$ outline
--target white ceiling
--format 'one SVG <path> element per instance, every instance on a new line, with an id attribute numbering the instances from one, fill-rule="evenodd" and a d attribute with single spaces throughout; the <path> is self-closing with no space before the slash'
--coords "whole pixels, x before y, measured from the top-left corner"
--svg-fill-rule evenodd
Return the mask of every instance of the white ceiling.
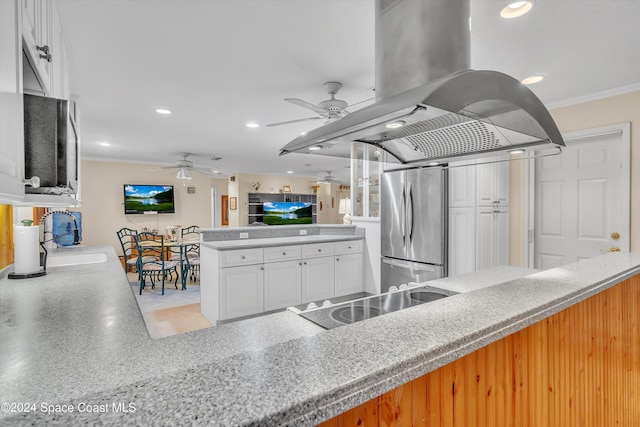
<path id="1" fill-rule="evenodd" d="M 344 83 L 337 97 L 351 104 L 373 97 L 374 75 L 374 0 L 58 0 L 70 61 L 72 94 L 77 97 L 81 116 L 81 128 L 83 158 L 134 161 L 170 165 L 180 158 L 180 152 L 196 153 L 191 159 L 197 165 L 224 173 L 285 174 L 288 169 L 298 175 L 323 177 L 327 170 L 348 181 L 348 160 L 314 155 L 292 154 L 278 157 L 279 149 L 298 135 L 321 124 L 320 120 L 273 127 L 245 128 L 248 120 L 263 124 L 315 116 L 313 112 L 284 101 L 284 97 L 299 98 L 315 104 L 328 98 L 321 84 L 330 80 Z M 519 79 L 535 73 L 545 73 L 545 81 L 529 87 L 548 106 L 615 89 L 640 89 L 640 0 L 539 0 L 530 15 L 509 21 L 498 18 L 498 10 L 507 0 L 471 0 L 472 22 L 472 68 L 499 70 Z M 161 107 L 174 111 L 171 116 L 159 116 L 154 110 Z M 108 148 L 98 144 L 102 141 L 112 143 Z M 211 156 L 223 157 L 219 162 L 210 160 Z"/>

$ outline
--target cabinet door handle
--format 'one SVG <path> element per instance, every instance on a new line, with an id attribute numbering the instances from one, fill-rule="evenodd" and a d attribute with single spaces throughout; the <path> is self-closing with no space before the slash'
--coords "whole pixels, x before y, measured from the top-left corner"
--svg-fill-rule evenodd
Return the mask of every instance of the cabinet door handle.
<path id="1" fill-rule="evenodd" d="M 283 252 L 282 254 L 283 256 L 286 255 L 286 252 Z"/>
<path id="2" fill-rule="evenodd" d="M 307 262 L 302 263 L 305 265 L 307 265 Z"/>
<path id="3" fill-rule="evenodd" d="M 322 250 L 323 249 L 318 249 L 318 252 L 321 252 Z"/>
<path id="4" fill-rule="evenodd" d="M 50 53 L 49 46 L 45 45 L 43 46 L 36 46 L 36 50 L 37 50 L 44 53 L 39 53 L 39 57 L 48 61 L 46 62 L 52 62 L 52 56 Z"/>
<path id="5" fill-rule="evenodd" d="M 246 259 L 246 256 L 242 255 L 244 256 L 241 256 L 241 259 Z"/>
<path id="6" fill-rule="evenodd" d="M 264 267 L 260 267 L 260 270 L 264 270 Z"/>
<path id="7" fill-rule="evenodd" d="M 336 261 L 339 261 L 341 259 L 337 258 L 336 257 Z"/>

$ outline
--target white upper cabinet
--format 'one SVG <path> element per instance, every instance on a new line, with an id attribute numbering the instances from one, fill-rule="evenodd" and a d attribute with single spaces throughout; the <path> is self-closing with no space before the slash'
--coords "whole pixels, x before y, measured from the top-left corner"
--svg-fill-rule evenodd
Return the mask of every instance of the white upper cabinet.
<path id="1" fill-rule="evenodd" d="M 362 143 L 356 143 L 352 145 L 351 166 L 352 216 L 361 219 L 371 219 L 379 221 L 381 200 L 380 199 L 380 176 L 383 164 L 381 150 L 373 146 Z"/>
<path id="2" fill-rule="evenodd" d="M 485 163 L 476 165 L 476 194 L 478 206 L 509 206 L 509 161 L 499 161 L 494 163 Z M 499 159 L 490 158 L 482 161 L 488 162 Z"/>
<path id="3" fill-rule="evenodd" d="M 52 0 L 22 0 L 22 33 L 24 48 L 27 55 L 38 80 L 43 89 L 45 95 L 52 95 L 52 75 L 54 55 L 54 43 L 52 31 L 54 17 Z M 55 19 L 59 19 L 56 14 Z"/>
<path id="4" fill-rule="evenodd" d="M 448 174 L 449 184 L 449 207 L 470 207 L 475 205 L 475 191 L 476 167 L 468 165 L 473 165 L 474 161 L 466 161 L 462 162 L 451 163 Z"/>
<path id="5" fill-rule="evenodd" d="M 24 175 L 24 156 L 21 82 L 18 71 L 20 66 L 22 52 L 20 28 L 16 19 L 19 5 L 17 2 L 0 0 L 0 125 L 0 204 L 11 204 L 22 200 L 24 196 L 24 187 L 22 183 Z"/>

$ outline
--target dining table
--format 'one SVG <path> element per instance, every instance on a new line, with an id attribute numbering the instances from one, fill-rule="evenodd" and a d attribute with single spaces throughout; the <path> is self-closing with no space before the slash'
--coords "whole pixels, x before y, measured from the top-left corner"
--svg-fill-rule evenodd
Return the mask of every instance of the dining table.
<path id="1" fill-rule="evenodd" d="M 177 248 L 179 255 L 180 276 L 182 287 L 182 291 L 186 289 L 187 278 L 189 273 L 189 264 L 184 262 L 187 256 L 186 252 L 188 247 L 195 245 L 200 245 L 200 236 L 195 236 L 193 237 L 186 237 L 175 239 L 169 239 L 165 238 L 161 241 L 156 241 L 152 240 L 139 242 L 142 247 L 160 247 L 164 246 L 165 250 L 169 250 L 173 253 Z"/>

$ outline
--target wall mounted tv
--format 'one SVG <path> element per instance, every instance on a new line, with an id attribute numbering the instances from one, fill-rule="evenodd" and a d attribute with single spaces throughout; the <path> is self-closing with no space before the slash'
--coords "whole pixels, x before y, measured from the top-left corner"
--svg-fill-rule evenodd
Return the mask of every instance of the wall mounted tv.
<path id="1" fill-rule="evenodd" d="M 124 214 L 130 214 L 175 213 L 174 190 L 173 185 L 152 185 L 124 184 Z"/>
<path id="2" fill-rule="evenodd" d="M 263 205 L 263 223 L 271 225 L 306 224 L 312 224 L 312 207 L 311 203 L 295 202 L 265 202 Z"/>

